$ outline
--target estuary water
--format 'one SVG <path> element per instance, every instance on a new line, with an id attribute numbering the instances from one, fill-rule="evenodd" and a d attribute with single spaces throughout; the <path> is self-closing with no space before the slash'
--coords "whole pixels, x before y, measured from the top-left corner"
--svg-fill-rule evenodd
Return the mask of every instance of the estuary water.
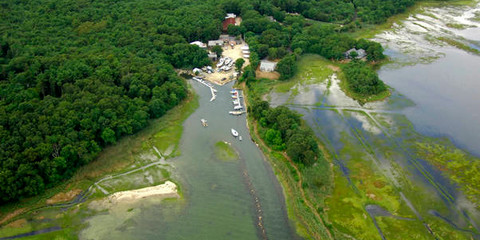
<path id="1" fill-rule="evenodd" d="M 354 237 L 362 236 L 364 232 L 376 229 L 378 239 L 403 239 L 395 228 L 400 229 L 413 239 L 437 239 L 441 236 L 451 239 L 480 239 L 480 214 L 459 188 L 445 177 L 441 170 L 429 164 L 419 153 L 418 143 L 442 142 L 448 145 L 450 140 L 455 147 L 480 157 L 480 57 L 473 49 L 477 49 L 480 36 L 480 25 L 478 18 L 480 7 L 477 0 L 474 5 L 426 7 L 418 9 L 407 18 L 397 22 L 391 28 L 377 35 L 373 40 L 382 44 L 392 62 L 381 66 L 379 77 L 392 88 L 392 95 L 385 100 L 361 105 L 344 94 L 335 73 L 319 84 L 297 84 L 290 93 L 271 92 L 266 98 L 274 106 L 284 104 L 301 113 L 331 154 L 341 175 L 346 178 L 350 189 L 349 193 L 333 193 L 333 201 L 342 201 L 346 212 L 358 211 L 359 205 L 348 203 L 357 195 L 365 218 L 369 214 L 371 223 L 363 225 L 331 209 L 329 217 L 335 226 L 345 230 L 354 226 L 362 230 L 346 230 Z M 383 179 L 396 191 L 387 193 L 381 191 L 382 185 L 371 186 L 374 179 Z M 310 73 L 302 75 L 310 82 L 309 78 L 316 78 Z"/>
<path id="2" fill-rule="evenodd" d="M 133 205 L 127 206 L 114 206 L 105 213 L 100 213 L 88 219 L 89 227 L 80 235 L 87 239 L 248 239 L 298 239 L 294 229 L 288 219 L 283 192 L 271 168 L 264 158 L 262 153 L 251 139 L 246 124 L 246 117 L 228 115 L 233 108 L 231 93 L 233 83 L 215 87 L 218 91 L 216 99 L 210 103 L 211 95 L 210 89 L 195 81 L 189 81 L 199 98 L 200 106 L 183 124 L 184 129 L 179 149 L 181 156 L 166 161 L 173 166 L 172 179 L 178 182 L 183 197 L 180 199 L 155 202 L 150 199 L 141 200 Z M 239 156 L 239 160 L 229 161 L 218 159 L 214 153 L 216 142 L 229 142 Z M 242 137 L 242 141 L 232 135 L 231 128 L 235 128 Z M 201 119 L 208 120 L 208 127 L 202 127 Z M 95 227 L 98 222 L 101 226 Z"/>
<path id="3" fill-rule="evenodd" d="M 480 5 L 475 7 L 466 7 L 454 6 L 438 8 L 426 8 L 424 12 L 411 16 L 400 24 L 395 24 L 392 29 L 376 36 L 375 40 L 383 44 L 388 50 L 387 52 L 395 63 L 383 67 L 379 72 L 379 77 L 396 90 L 415 103 L 414 107 L 406 109 L 404 113 L 420 133 L 437 137 L 445 136 L 452 140 L 456 145 L 480 157 L 480 89 L 480 56 L 458 49 L 435 40 L 439 38 L 449 38 L 478 50 L 480 35 L 480 22 L 474 20 L 475 13 L 480 13 Z M 403 64 L 407 64 L 423 62 L 423 64 L 399 67 Z M 464 26 L 455 28 L 451 25 Z"/>

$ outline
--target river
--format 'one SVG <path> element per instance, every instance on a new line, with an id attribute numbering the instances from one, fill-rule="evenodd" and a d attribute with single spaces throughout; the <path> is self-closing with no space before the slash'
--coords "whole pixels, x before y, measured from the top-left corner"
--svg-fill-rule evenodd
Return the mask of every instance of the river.
<path id="1" fill-rule="evenodd" d="M 128 209 L 124 206 L 122 210 L 109 209 L 108 214 L 98 214 L 88 219 L 90 226 L 81 233 L 82 238 L 109 239 L 117 237 L 124 239 L 284 239 L 298 239 L 288 218 L 282 190 L 271 168 L 264 158 L 263 154 L 250 139 L 245 116 L 234 116 L 227 114 L 233 107 L 231 95 L 232 83 L 215 87 L 218 91 L 216 100 L 210 102 L 211 96 L 210 89 L 195 81 L 189 81 L 199 98 L 200 106 L 184 123 L 184 130 L 180 146 L 181 156 L 167 161 L 173 166 L 172 178 L 179 183 L 184 199 L 152 203 L 147 200 L 136 203 L 131 214 L 127 214 Z M 239 156 L 239 160 L 227 162 L 215 158 L 214 145 L 220 141 L 229 142 Z M 243 138 L 242 142 L 231 135 L 231 128 L 236 129 Z M 202 127 L 200 119 L 208 120 L 208 127 Z M 101 226 L 94 226 L 101 222 Z"/>

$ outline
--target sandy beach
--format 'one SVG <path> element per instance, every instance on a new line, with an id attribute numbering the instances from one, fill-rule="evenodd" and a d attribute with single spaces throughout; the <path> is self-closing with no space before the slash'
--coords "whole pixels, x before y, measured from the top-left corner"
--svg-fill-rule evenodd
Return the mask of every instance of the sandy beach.
<path id="1" fill-rule="evenodd" d="M 157 196 L 166 197 L 174 197 L 178 196 L 177 193 L 177 187 L 174 183 L 170 181 L 164 182 L 166 183 L 155 186 L 138 189 L 134 190 L 117 192 L 109 196 L 108 199 L 111 203 L 127 202 L 131 202 L 140 199 L 150 197 L 159 197 Z"/>

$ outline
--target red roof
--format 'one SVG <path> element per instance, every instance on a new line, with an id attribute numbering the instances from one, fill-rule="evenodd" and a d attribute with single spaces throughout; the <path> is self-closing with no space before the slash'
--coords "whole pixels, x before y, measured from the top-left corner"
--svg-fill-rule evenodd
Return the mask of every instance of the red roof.
<path id="1" fill-rule="evenodd" d="M 223 23 L 223 30 L 226 31 L 227 31 L 228 27 L 228 25 L 232 24 L 235 25 L 235 18 L 228 18 L 224 20 Z"/>

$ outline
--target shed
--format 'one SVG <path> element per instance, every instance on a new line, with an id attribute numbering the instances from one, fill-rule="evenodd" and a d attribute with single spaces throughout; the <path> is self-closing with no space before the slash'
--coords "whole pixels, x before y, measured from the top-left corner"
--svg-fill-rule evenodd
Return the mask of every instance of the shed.
<path id="1" fill-rule="evenodd" d="M 209 53 L 208 55 L 209 59 L 211 59 L 213 61 L 217 61 L 218 57 L 217 58 L 217 54 L 213 53 Z"/>
<path id="2" fill-rule="evenodd" d="M 277 63 L 275 62 L 268 61 L 266 60 L 262 60 L 260 64 L 260 71 L 265 72 L 271 72 L 275 71 L 275 70 Z"/>
<path id="3" fill-rule="evenodd" d="M 222 41 L 224 40 L 211 40 L 209 41 L 208 42 L 208 47 L 212 47 L 217 45 L 222 46 L 224 42 Z"/>

